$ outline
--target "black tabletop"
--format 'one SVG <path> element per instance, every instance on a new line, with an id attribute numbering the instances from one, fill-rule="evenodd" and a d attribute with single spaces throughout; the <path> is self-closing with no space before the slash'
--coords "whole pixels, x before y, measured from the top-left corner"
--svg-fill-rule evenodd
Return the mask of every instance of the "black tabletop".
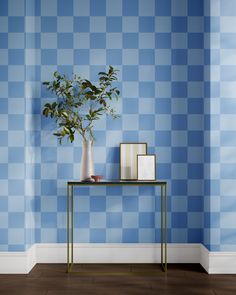
<path id="1" fill-rule="evenodd" d="M 128 180 L 104 180 L 97 182 L 83 182 L 75 180 L 71 180 L 66 183 L 69 185 L 76 185 L 83 186 L 81 185 L 88 186 L 95 186 L 114 185 L 148 185 L 166 185 L 167 183 L 167 181 L 161 181 L 157 180 L 153 181 L 146 181 L 136 180 L 132 181 Z"/>

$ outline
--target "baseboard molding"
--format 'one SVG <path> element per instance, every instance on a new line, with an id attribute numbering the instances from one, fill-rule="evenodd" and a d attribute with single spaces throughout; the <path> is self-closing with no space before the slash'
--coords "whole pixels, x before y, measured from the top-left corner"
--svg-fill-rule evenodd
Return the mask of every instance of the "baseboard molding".
<path id="1" fill-rule="evenodd" d="M 74 261 L 78 261 L 82 263 L 159 263 L 161 258 L 160 255 L 160 244 L 74 244 Z M 236 253 L 232 252 L 209 252 L 202 244 L 168 244 L 168 263 L 200 263 L 209 274 L 236 274 Z M 36 263 L 66 263 L 66 244 L 35 244 L 28 250 L 24 252 L 0 252 L 0 274 L 25 274 L 29 273 Z"/>

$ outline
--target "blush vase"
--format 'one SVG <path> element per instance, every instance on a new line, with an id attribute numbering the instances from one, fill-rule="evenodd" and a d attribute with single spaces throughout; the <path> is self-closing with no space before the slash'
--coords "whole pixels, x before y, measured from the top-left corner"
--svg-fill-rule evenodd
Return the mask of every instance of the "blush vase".
<path id="1" fill-rule="evenodd" d="M 94 171 L 93 152 L 93 142 L 90 140 L 83 140 L 82 151 L 81 163 L 80 176 L 80 180 L 82 181 L 86 179 L 91 177 L 91 175 L 94 175 Z"/>

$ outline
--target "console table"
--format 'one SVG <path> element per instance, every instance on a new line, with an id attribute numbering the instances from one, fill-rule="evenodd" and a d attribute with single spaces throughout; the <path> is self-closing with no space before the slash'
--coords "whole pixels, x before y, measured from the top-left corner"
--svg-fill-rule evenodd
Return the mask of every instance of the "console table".
<path id="1" fill-rule="evenodd" d="M 146 186 L 152 186 L 156 187 L 156 186 L 160 187 L 161 194 L 161 216 L 160 220 L 161 224 L 161 265 L 163 272 L 167 271 L 167 181 L 126 181 L 112 180 L 110 181 L 104 181 L 89 183 L 78 181 L 68 181 L 67 184 L 67 271 L 68 273 L 72 272 L 74 261 L 74 253 L 73 255 L 74 247 L 74 187 L 76 186 L 80 187 L 85 186 Z"/>

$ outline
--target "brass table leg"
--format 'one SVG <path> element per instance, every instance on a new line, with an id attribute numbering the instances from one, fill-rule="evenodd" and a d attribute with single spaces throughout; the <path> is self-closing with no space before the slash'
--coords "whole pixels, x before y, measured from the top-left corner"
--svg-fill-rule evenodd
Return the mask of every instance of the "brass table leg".
<path id="1" fill-rule="evenodd" d="M 165 185 L 161 185 L 161 266 L 164 272 L 168 271 L 167 270 L 167 190 L 166 183 Z"/>

